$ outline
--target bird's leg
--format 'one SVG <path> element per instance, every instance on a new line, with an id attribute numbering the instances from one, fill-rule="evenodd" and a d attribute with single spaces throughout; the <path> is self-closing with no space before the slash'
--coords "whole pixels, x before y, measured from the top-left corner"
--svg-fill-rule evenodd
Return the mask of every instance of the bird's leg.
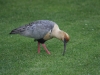
<path id="1" fill-rule="evenodd" d="M 38 41 L 38 53 L 40 53 L 40 43 Z"/>
<path id="2" fill-rule="evenodd" d="M 44 45 L 43 43 L 42 45 L 47 53 L 50 54 L 50 53 L 46 47 L 45 43 Z"/>

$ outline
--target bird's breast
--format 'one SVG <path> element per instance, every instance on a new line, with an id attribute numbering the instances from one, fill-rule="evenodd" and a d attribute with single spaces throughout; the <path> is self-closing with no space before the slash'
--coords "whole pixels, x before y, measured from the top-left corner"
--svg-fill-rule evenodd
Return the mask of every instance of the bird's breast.
<path id="1" fill-rule="evenodd" d="M 49 40 L 49 39 L 53 38 L 51 34 L 52 32 L 52 30 L 50 30 L 44 37 L 43 39 L 45 40 Z"/>

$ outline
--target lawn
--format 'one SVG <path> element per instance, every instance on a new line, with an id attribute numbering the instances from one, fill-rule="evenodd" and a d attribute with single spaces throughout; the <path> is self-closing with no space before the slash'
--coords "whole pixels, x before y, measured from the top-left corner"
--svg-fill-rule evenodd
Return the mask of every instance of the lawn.
<path id="1" fill-rule="evenodd" d="M 0 0 L 0 75 L 99 75 L 100 73 L 100 0 Z M 68 33 L 70 36 L 70 40 L 67 45 L 67 50 L 64 57 L 63 55 L 62 57 L 63 47 L 63 42 L 55 38 L 50 40 L 46 42 L 46 44 L 48 48 L 51 53 L 49 56 L 41 46 L 41 52 L 39 55 L 37 52 L 37 42 L 34 42 L 34 39 L 25 37 L 18 35 L 9 35 L 10 31 L 15 28 L 29 23 L 36 20 L 40 20 L 42 19 L 51 20 L 57 23 L 61 29 Z"/>

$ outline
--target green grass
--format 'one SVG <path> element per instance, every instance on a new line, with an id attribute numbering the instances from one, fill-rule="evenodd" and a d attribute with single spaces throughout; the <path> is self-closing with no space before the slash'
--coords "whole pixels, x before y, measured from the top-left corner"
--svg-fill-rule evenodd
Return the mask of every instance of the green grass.
<path id="1" fill-rule="evenodd" d="M 100 73 L 100 22 L 100 0 L 0 0 L 0 75 L 99 75 Z M 20 26 L 36 20 L 40 20 L 41 19 L 46 19 L 54 21 L 59 25 L 59 27 L 70 35 L 70 40 L 67 46 L 67 50 L 65 56 L 62 56 L 63 47 L 63 43 L 57 39 L 53 39 L 46 42 L 46 44 L 48 48 L 51 53 L 51 55 L 46 54 L 46 53 L 42 47 L 41 48 L 41 52 L 39 55 L 37 52 L 37 42 L 34 42 L 32 38 L 23 37 L 19 35 L 9 35 L 9 32 L 13 29 Z"/>

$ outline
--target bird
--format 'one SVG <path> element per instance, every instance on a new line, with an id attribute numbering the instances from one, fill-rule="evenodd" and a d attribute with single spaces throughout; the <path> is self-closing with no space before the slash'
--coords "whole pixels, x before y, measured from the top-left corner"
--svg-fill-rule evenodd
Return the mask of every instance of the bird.
<path id="1" fill-rule="evenodd" d="M 45 44 L 46 41 L 52 39 L 52 38 L 56 38 L 60 40 L 64 43 L 64 45 L 63 56 L 65 54 L 67 42 L 68 42 L 70 38 L 69 37 L 68 33 L 67 33 L 62 30 L 61 31 L 59 27 L 54 21 L 48 20 L 38 20 L 34 21 L 30 23 L 23 26 L 21 26 L 12 30 L 11 31 L 9 34 L 20 34 L 20 35 L 32 38 L 33 38 L 35 39 L 33 40 L 38 42 L 38 53 L 40 53 L 40 45 L 41 43 L 44 49 L 47 53 L 47 54 L 51 54 L 47 48 Z"/>

